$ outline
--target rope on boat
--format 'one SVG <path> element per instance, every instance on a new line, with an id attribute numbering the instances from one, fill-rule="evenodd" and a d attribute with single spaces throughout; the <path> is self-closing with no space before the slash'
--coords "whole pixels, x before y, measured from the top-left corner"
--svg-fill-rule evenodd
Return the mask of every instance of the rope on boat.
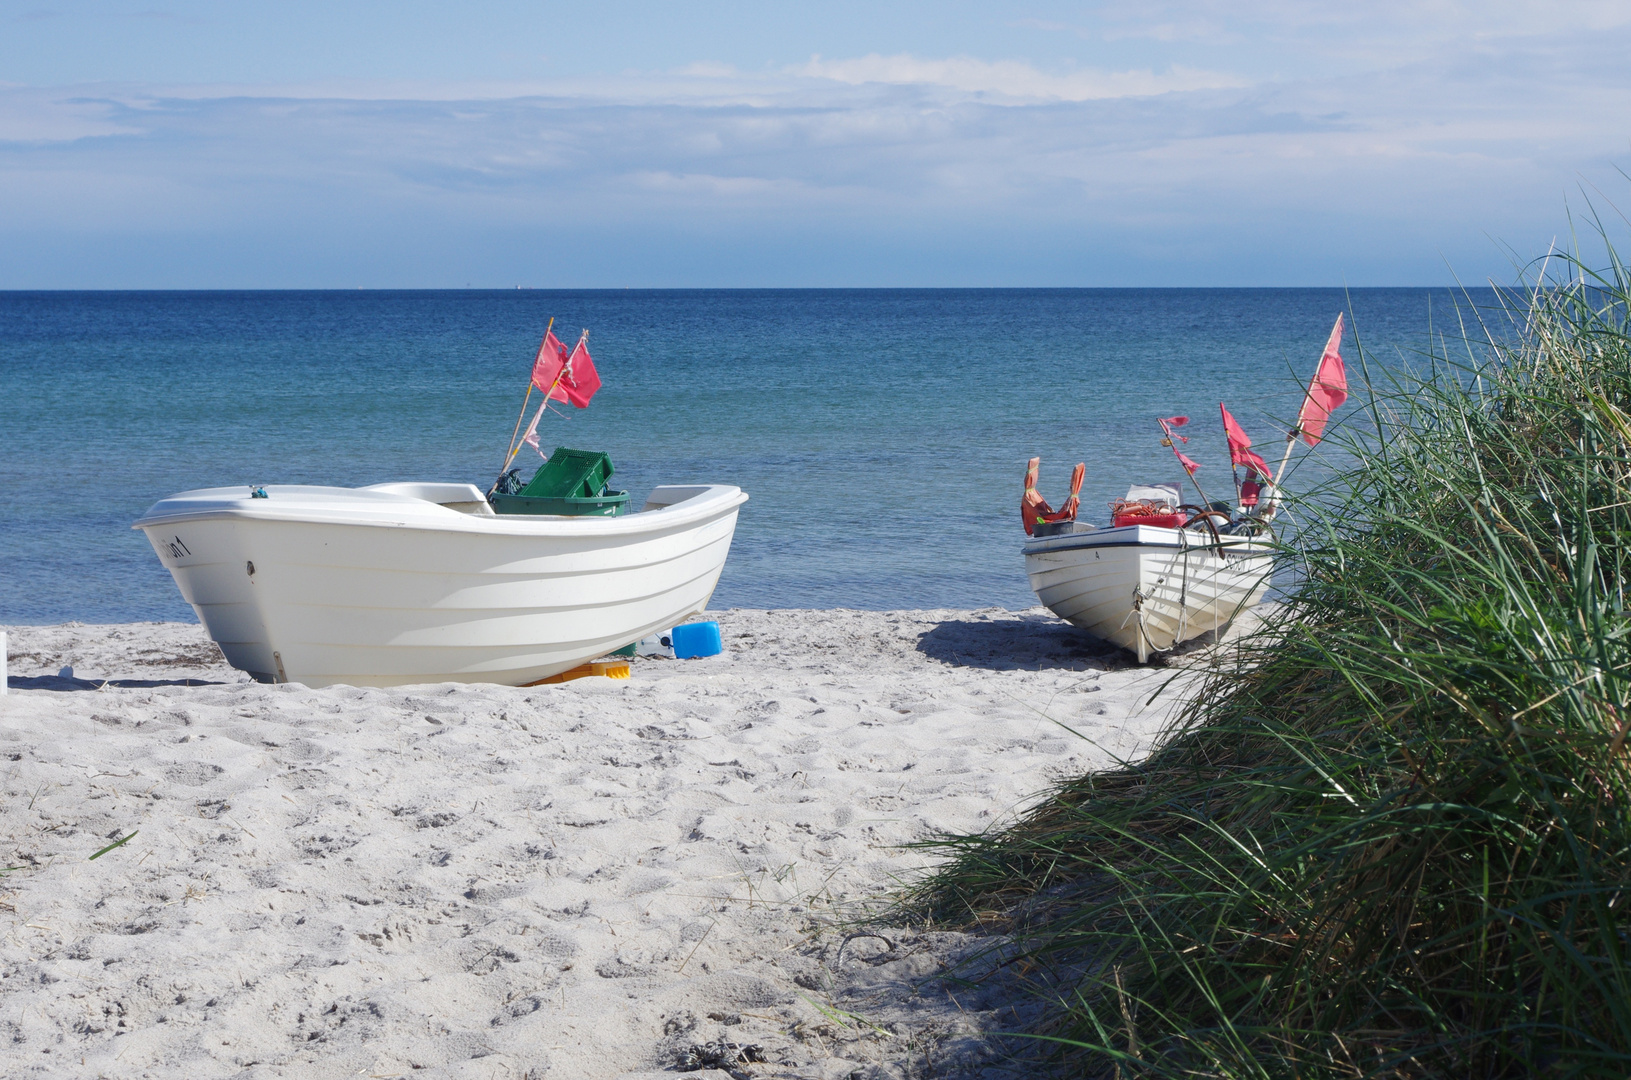
<path id="1" fill-rule="evenodd" d="M 1174 640 L 1174 646 L 1185 640 L 1188 620 L 1187 601 L 1187 582 L 1189 567 L 1189 558 L 1190 546 L 1187 535 L 1187 530 L 1180 530 L 1183 556 L 1179 604 L 1180 609 L 1177 633 Z"/>
<path id="2" fill-rule="evenodd" d="M 1135 585 L 1133 593 L 1131 609 L 1118 628 L 1118 632 L 1126 626 L 1127 621 L 1136 617 L 1137 621 L 1135 627 L 1139 638 L 1147 647 L 1147 651 L 1156 651 L 1153 641 L 1145 631 L 1142 604 L 1144 597 L 1141 590 L 1141 585 Z M 1144 662 L 1144 658 L 1140 658 L 1140 663 Z"/>

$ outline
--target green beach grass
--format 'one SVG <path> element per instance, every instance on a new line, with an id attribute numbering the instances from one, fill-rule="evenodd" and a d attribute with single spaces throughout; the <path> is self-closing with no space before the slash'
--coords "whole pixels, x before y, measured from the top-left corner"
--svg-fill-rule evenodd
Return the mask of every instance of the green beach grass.
<path id="1" fill-rule="evenodd" d="M 1008 934 L 1003 969 L 1040 1003 L 1040 1021 L 1009 1044 L 1043 1073 L 1078 1076 L 1359 1077 L 1628 1076 L 1631 1067 L 1631 617 L 1625 598 L 1631 535 L 1631 280 L 1611 249 L 1603 272 L 1554 255 L 1506 311 L 1463 314 L 1458 345 L 1354 394 L 1343 440 L 1352 465 L 1293 506 L 1301 534 L 1278 572 L 1301 582 L 1260 632 L 1216 665 L 1155 753 L 1139 764 L 1069 780 L 1005 831 L 932 841 L 946 859 L 907 899 L 918 916 L 940 926 L 979 927 Z M 1368 358 L 1350 377 L 1381 378 Z"/>

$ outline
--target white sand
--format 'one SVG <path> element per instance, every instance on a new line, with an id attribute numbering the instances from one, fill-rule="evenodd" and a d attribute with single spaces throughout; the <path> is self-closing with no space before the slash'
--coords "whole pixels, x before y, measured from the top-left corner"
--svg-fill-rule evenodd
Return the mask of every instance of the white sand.
<path id="1" fill-rule="evenodd" d="M 761 1048 L 764 1062 L 735 1065 L 739 1076 L 828 1077 L 921 1075 L 976 1055 L 994 1003 L 920 984 L 971 943 L 957 935 L 895 932 L 849 940 L 832 922 L 927 861 L 897 845 L 942 831 L 978 832 L 1011 815 L 1055 776 L 1141 753 L 1160 726 L 1173 690 L 1149 708 L 1140 702 L 1174 673 L 1123 666 L 1038 609 L 1032 612 L 729 611 L 718 615 L 728 652 L 703 661 L 638 660 L 631 681 L 596 679 L 530 689 L 445 684 L 388 690 L 256 685 L 226 666 L 199 627 L 176 624 L 11 628 L 11 694 L 0 699 L 0 860 L 21 868 L 0 877 L 0 1075 L 116 1077 L 406 1076 L 615 1078 L 676 1067 L 691 1048 L 724 1041 Z M 890 1037 L 821 1010 L 836 1006 L 894 1031 Z M 137 837 L 93 862 L 87 856 L 135 828 Z"/>

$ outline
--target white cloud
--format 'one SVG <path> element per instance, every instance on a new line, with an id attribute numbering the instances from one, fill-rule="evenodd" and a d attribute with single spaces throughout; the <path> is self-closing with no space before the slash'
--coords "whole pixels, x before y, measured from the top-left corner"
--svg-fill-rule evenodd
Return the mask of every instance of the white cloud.
<path id="1" fill-rule="evenodd" d="M 0 83 L 0 142 L 46 143 L 119 135 L 140 135 L 142 128 L 110 119 L 116 108 L 108 102 L 96 98 L 82 99 L 71 93 L 56 92 Z"/>
<path id="2" fill-rule="evenodd" d="M 1078 101 L 1154 95 L 1172 92 L 1241 87 L 1249 82 L 1239 75 L 1190 69 L 1175 66 L 1160 74 L 1150 70 L 1107 71 L 1081 70 L 1052 75 L 1018 60 L 986 61 L 967 56 L 956 56 L 944 59 L 925 59 L 907 54 L 889 55 L 871 54 L 853 59 L 825 60 L 818 55 L 791 71 L 804 76 L 855 85 L 872 83 L 946 88 L 973 94 L 990 94 L 1018 100 L 1047 101 Z"/>
<path id="3" fill-rule="evenodd" d="M 1099 3 L 1088 8 L 1100 33 L 1107 27 L 1121 35 L 1141 35 L 1163 40 L 1194 35 L 1236 36 L 1244 29 L 1273 40 L 1293 40 L 1322 54 L 1337 54 L 1349 48 L 1356 37 L 1367 42 L 1391 41 L 1397 50 L 1419 42 L 1435 47 L 1476 37 L 1535 38 L 1568 29 L 1604 30 L 1631 24 L 1631 11 L 1622 0 L 1576 0 L 1565 7 L 1528 0 L 1368 0 L 1362 5 L 1343 0 L 1144 0 L 1136 5 Z M 1057 29 L 1084 30 L 1081 24 Z"/>
<path id="4" fill-rule="evenodd" d="M 631 266 L 650 266 L 707 238 L 783 275 L 728 284 L 875 283 L 886 264 L 898 283 L 1257 282 L 1295 266 L 1323 281 L 1400 280 L 1388 267 L 1438 265 L 1449 245 L 1554 232 L 1564 193 L 1583 176 L 1612 178 L 1607 164 L 1626 155 L 1631 77 L 1623 61 L 1631 36 L 1614 26 L 1587 34 L 1454 41 L 1306 77 L 1256 78 L 1171 64 L 1122 70 L 1038 66 L 1023 60 L 871 54 L 753 72 L 713 63 L 633 75 L 507 83 L 317 82 L 279 85 L 0 87 L 0 287 L 101 282 L 40 276 L 64 234 L 128 249 L 137 274 L 144 243 L 170 243 L 179 284 L 217 284 L 185 277 L 187 237 L 229 237 L 250 268 L 258 250 L 305 248 L 314 267 L 443 236 L 422 271 L 393 256 L 380 283 L 438 284 L 437 268 L 501 256 L 529 266 L 572 238 L 575 252 L 620 251 Z M 602 271 L 613 284 L 655 282 L 607 262 Z M 595 265 L 587 253 L 569 266 L 584 275 Z M 1229 21 L 1206 4 L 1188 14 Z M 258 284 L 328 284 L 300 277 Z M 1173 21 L 1157 8 L 1145 28 Z"/>
<path id="5" fill-rule="evenodd" d="M 683 66 L 675 71 L 676 75 L 709 78 L 726 78 L 736 76 L 738 72 L 733 65 L 709 61 L 700 61 Z"/>

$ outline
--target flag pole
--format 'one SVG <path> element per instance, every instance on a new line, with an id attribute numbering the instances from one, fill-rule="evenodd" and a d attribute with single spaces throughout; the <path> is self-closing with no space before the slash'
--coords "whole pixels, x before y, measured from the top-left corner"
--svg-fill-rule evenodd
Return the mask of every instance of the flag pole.
<path id="1" fill-rule="evenodd" d="M 1301 411 L 1300 409 L 1298 421 L 1288 434 L 1285 452 L 1276 473 L 1273 484 L 1278 491 L 1281 475 L 1282 477 L 1295 444 L 1301 433 Z"/>
<path id="2" fill-rule="evenodd" d="M 1272 516 L 1278 504 L 1280 491 L 1280 483 L 1297 440 L 1302 435 L 1302 427 L 1309 394 L 1323 367 L 1326 353 L 1322 350 L 1316 369 L 1304 389 L 1304 393 L 1295 424 L 1288 434 L 1286 448 L 1280 464 L 1272 481 L 1272 489 L 1267 510 L 1268 516 Z"/>
<path id="3" fill-rule="evenodd" d="M 1211 501 L 1205 494 L 1201 488 L 1193 473 L 1188 473 L 1187 468 L 1186 471 L 1191 482 L 1195 487 L 1201 499 L 1203 508 L 1207 510 L 1211 510 Z"/>
<path id="4" fill-rule="evenodd" d="M 1284 455 L 1274 478 L 1271 482 L 1271 488 L 1265 505 L 1259 516 L 1266 520 L 1273 517 L 1278 507 L 1280 493 L 1279 478 L 1284 472 L 1300 431 L 1300 412 L 1298 426 L 1294 427 L 1288 437 Z"/>
<path id="5" fill-rule="evenodd" d="M 502 479 L 503 474 L 508 468 L 516 453 L 515 442 L 529 402 L 531 393 L 534 387 L 531 381 L 531 375 L 529 370 L 529 382 L 526 394 L 508 446 L 506 460 L 499 473 L 499 478 Z M 552 315 L 546 328 L 546 336 L 544 340 L 547 341 L 553 325 L 554 318 Z M 493 489 L 496 490 L 496 481 Z"/>
<path id="6" fill-rule="evenodd" d="M 524 441 L 520 443 L 514 443 L 512 440 L 512 448 L 506 461 L 499 474 L 501 478 L 513 460 L 520 452 L 522 446 L 527 444 Z M 554 381 L 547 392 L 541 405 L 540 410 L 547 408 L 548 404 L 555 389 L 559 386 L 561 378 L 565 372 L 565 366 L 563 366 L 562 371 L 558 373 Z M 517 425 L 517 430 L 519 429 L 519 425 Z"/>
<path id="7" fill-rule="evenodd" d="M 571 371 L 571 357 L 576 353 L 576 346 L 568 355 L 546 393 L 540 408 L 540 414 L 548 405 L 554 392 L 560 385 L 562 378 Z M 526 404 L 524 400 L 521 416 L 512 435 L 511 446 L 506 460 L 499 473 L 500 480 L 520 451 L 522 445 L 526 445 L 525 440 L 517 444 L 515 436 L 519 431 L 520 420 L 524 418 Z M 578 346 L 582 345 L 589 335 L 589 331 L 585 329 L 581 332 Z M 528 401 L 533 386 L 529 380 Z M 496 489 L 497 480 L 494 487 L 488 491 L 490 495 Z M 546 342 L 550 331 L 546 330 Z M 554 319 L 550 319 L 550 330 Z"/>
<path id="8" fill-rule="evenodd" d="M 1201 488 L 1193 473 L 1180 460 L 1180 464 L 1186 473 L 1190 481 L 1195 487 L 1201 499 L 1203 508 L 1210 509 L 1210 501 Z M 1164 444 L 1174 450 L 1175 454 L 1179 453 L 1176 444 L 1173 440 L 1175 437 L 1163 421 L 1157 420 L 1158 425 L 1162 431 Z"/>
<path id="9" fill-rule="evenodd" d="M 1237 495 L 1235 503 L 1236 507 L 1240 507 L 1242 496 L 1241 482 L 1238 472 L 1238 467 L 1234 459 L 1233 447 L 1230 445 L 1231 470 Z M 1225 409 L 1224 403 L 1220 402 L 1220 422 L 1223 422 L 1227 446 L 1229 442 L 1229 435 L 1227 423 L 1223 420 Z"/>

